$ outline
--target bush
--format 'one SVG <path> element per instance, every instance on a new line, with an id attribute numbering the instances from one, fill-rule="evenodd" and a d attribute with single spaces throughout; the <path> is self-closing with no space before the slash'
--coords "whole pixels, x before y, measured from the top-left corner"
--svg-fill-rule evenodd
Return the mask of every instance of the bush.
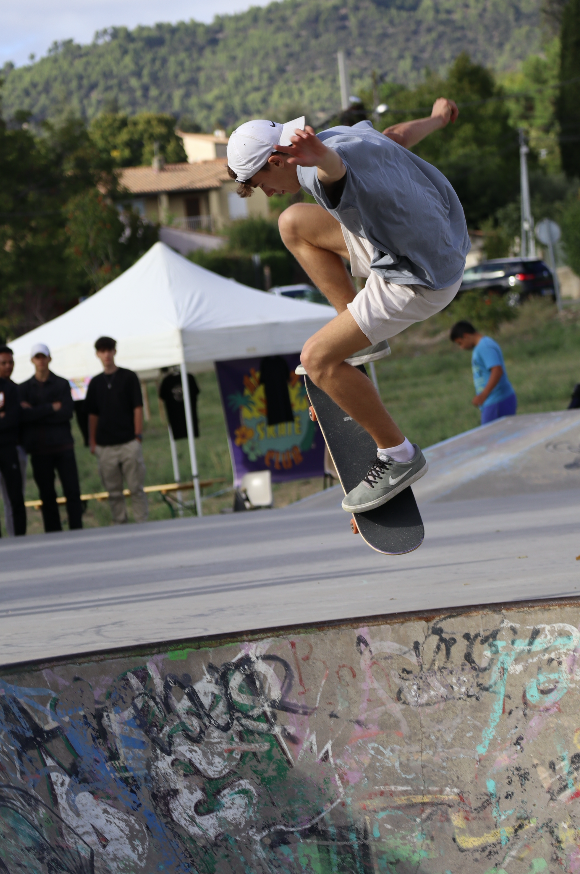
<path id="1" fill-rule="evenodd" d="M 485 234 L 483 248 L 486 260 L 508 257 L 510 252 L 513 241 L 513 237 L 503 226 L 494 226 L 494 222 L 490 221 L 483 223 L 482 228 Z"/>
<path id="2" fill-rule="evenodd" d="M 580 200 L 576 198 L 568 203 L 564 209 L 561 217 L 562 233 L 562 239 L 565 249 L 567 261 L 570 267 L 578 274 L 580 274 Z"/>
<path id="3" fill-rule="evenodd" d="M 232 251 L 240 252 L 248 254 L 277 251 L 286 251 L 276 223 L 264 218 L 257 217 L 240 220 L 233 223 L 228 230 L 228 248 Z"/>
<path id="4" fill-rule="evenodd" d="M 467 291 L 458 296 L 445 312 L 451 324 L 464 320 L 471 322 L 478 331 L 485 332 L 495 332 L 502 323 L 512 321 L 518 317 L 518 308 L 510 305 L 505 297 L 497 294 L 474 291 Z"/>
<path id="5" fill-rule="evenodd" d="M 282 285 L 291 284 L 294 280 L 295 263 L 290 253 L 283 251 L 261 252 L 261 264 L 258 268 L 254 263 L 251 255 L 222 250 L 208 251 L 199 250 L 191 253 L 187 256 L 191 261 L 208 270 L 241 283 L 248 286 L 264 290 L 265 286 L 263 271 L 264 266 L 270 266 L 272 285 Z"/>

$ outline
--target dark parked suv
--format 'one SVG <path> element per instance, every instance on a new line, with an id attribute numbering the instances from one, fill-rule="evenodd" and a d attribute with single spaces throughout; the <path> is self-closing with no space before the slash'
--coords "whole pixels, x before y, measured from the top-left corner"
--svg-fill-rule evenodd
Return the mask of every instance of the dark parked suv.
<path id="1" fill-rule="evenodd" d="M 532 296 L 546 296 L 554 300 L 555 296 L 554 283 L 552 273 L 546 264 L 538 259 L 505 258 L 486 261 L 465 270 L 460 292 L 471 290 L 479 290 L 507 295 L 510 303 L 515 305 Z"/>

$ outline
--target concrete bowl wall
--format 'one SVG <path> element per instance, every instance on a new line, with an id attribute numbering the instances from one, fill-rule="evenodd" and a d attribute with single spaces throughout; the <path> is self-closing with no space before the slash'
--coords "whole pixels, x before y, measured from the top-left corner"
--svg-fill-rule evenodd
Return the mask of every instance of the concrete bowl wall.
<path id="1" fill-rule="evenodd" d="M 0 669 L 0 872 L 36 874 L 111 872 L 209 872 L 263 872 L 477 874 L 531 874 L 580 871 L 580 697 L 579 688 L 580 604 L 556 602 L 479 609 L 260 634 L 241 640 L 192 641 L 174 645 Z"/>

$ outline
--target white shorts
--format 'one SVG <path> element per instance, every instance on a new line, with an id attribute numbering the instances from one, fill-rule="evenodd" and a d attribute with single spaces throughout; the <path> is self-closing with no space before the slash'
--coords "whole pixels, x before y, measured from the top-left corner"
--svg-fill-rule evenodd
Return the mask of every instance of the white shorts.
<path id="1" fill-rule="evenodd" d="M 350 256 L 351 272 L 353 276 L 367 278 L 365 286 L 348 305 L 348 309 L 361 330 L 373 345 L 396 335 L 414 323 L 425 320 L 443 309 L 454 299 L 461 284 L 461 279 L 451 286 L 443 289 L 434 290 L 418 285 L 398 285 L 384 280 L 370 268 L 374 248 L 370 242 L 351 233 L 341 224 L 342 233 Z"/>

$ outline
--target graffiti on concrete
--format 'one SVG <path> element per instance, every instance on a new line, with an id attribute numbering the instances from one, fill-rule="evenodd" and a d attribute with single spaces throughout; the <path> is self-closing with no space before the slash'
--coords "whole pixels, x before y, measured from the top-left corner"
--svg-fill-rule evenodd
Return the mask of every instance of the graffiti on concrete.
<path id="1" fill-rule="evenodd" d="M 457 615 L 356 628 L 345 626 L 224 645 L 94 659 L 0 671 L 0 874 L 152 874 L 156 872 L 217 874 L 421 872 L 425 874 L 533 874 L 558 871 L 580 872 L 580 696 L 579 691 L 580 607 L 539 606 L 531 609 Z"/>

